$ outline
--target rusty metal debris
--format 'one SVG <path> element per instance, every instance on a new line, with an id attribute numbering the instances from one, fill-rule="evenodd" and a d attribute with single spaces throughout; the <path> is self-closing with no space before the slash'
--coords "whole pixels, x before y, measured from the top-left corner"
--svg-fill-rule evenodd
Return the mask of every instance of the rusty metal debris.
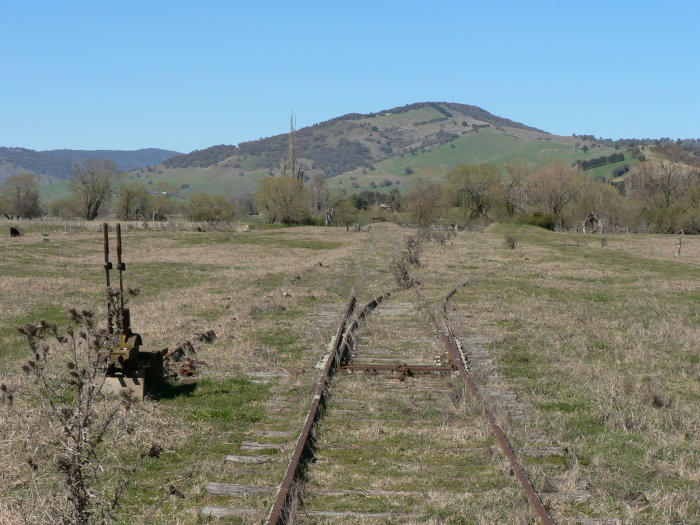
<path id="1" fill-rule="evenodd" d="M 125 307 L 124 284 L 123 274 L 127 266 L 122 260 L 121 224 L 116 224 L 116 246 L 117 262 L 116 269 L 119 273 L 119 290 L 112 287 L 110 276 L 110 271 L 115 268 L 109 258 L 109 225 L 103 223 L 104 263 L 107 297 L 108 339 L 105 345 L 100 351 L 106 354 L 108 365 L 106 373 L 106 390 L 117 393 L 122 390 L 129 389 L 138 397 L 142 397 L 150 384 L 159 382 L 163 375 L 163 357 L 165 349 L 143 347 L 141 336 L 131 330 L 130 310 Z"/>
<path id="2" fill-rule="evenodd" d="M 163 357 L 163 364 L 166 377 L 179 380 L 183 384 L 195 384 L 201 376 L 197 369 L 199 365 L 207 366 L 206 362 L 195 358 L 196 354 L 194 344 L 190 341 L 186 341 L 178 344 L 173 350 L 168 350 Z M 198 335 L 194 339 L 194 341 L 212 343 L 216 337 L 215 331 L 212 330 Z"/>
<path id="3" fill-rule="evenodd" d="M 386 373 L 402 381 L 409 377 L 413 377 L 417 375 L 431 375 L 435 374 L 444 375 L 448 375 L 456 371 L 456 367 L 448 366 L 425 365 L 413 364 L 403 364 L 399 365 L 387 364 L 347 364 L 340 367 L 341 371 L 348 373 L 361 372 L 366 372 L 375 375 L 382 373 Z"/>

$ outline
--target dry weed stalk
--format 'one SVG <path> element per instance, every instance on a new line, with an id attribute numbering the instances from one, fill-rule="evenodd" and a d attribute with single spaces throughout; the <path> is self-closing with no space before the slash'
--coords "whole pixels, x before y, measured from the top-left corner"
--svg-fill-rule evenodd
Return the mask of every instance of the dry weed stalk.
<path id="1" fill-rule="evenodd" d="M 147 458 L 157 458 L 163 449 L 155 444 L 139 454 L 133 451 L 128 467 L 123 463 L 124 445 L 134 445 L 130 436 L 135 433 L 133 422 L 138 408 L 136 400 L 127 392 L 119 396 L 107 396 L 104 390 L 108 354 L 99 351 L 107 339 L 107 333 L 96 326 L 91 311 L 70 309 L 71 324 L 62 335 L 56 325 L 43 322 L 22 326 L 19 330 L 27 340 L 32 357 L 21 368 L 33 384 L 14 390 L 4 385 L 0 386 L 3 404 L 12 423 L 24 429 L 21 435 L 31 482 L 31 493 L 19 506 L 25 523 L 54 523 L 68 525 L 106 524 L 114 521 L 115 514 L 136 464 Z M 35 417 L 26 417 L 26 407 L 19 407 L 18 398 L 36 412 Z"/>

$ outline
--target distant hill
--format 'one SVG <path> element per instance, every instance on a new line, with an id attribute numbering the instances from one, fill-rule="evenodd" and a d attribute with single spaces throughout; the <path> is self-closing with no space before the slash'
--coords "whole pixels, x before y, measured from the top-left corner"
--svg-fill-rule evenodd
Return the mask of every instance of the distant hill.
<path id="1" fill-rule="evenodd" d="M 587 135 L 559 136 L 491 113 L 475 106 L 446 102 L 421 102 L 368 114 L 350 113 L 296 131 L 297 161 L 303 165 L 306 177 L 325 176 L 329 190 L 357 192 L 367 189 L 387 192 L 394 188 L 409 189 L 417 177 L 440 179 L 449 170 L 459 165 L 485 162 L 500 165 L 519 163 L 535 167 L 560 162 L 590 167 L 586 172 L 589 176 L 609 179 L 617 176 L 642 159 L 640 147 L 671 143 L 670 139 L 628 139 L 615 141 Z M 287 133 L 235 145 L 220 145 L 170 157 L 149 169 L 134 169 L 128 178 L 150 186 L 163 181 L 180 188 L 179 195 L 187 197 L 197 191 L 205 191 L 235 198 L 255 191 L 260 179 L 278 174 L 280 162 L 287 157 L 289 137 Z M 41 189 L 43 198 L 51 200 L 67 195 L 68 183 L 53 180 Z M 700 140 L 688 139 L 674 144 L 690 156 L 700 152 Z"/>
<path id="2" fill-rule="evenodd" d="M 107 159 L 112 161 L 120 169 L 124 171 L 129 171 L 133 169 L 159 165 L 168 159 L 182 154 L 178 152 L 153 148 L 133 150 L 54 150 L 42 151 L 41 153 L 56 155 L 69 159 L 73 162 L 79 162 L 91 158 Z"/>
<path id="3" fill-rule="evenodd" d="M 492 114 L 478 107 L 452 103 L 423 102 L 395 108 L 377 113 L 367 114 L 350 113 L 297 131 L 297 155 L 305 161 L 307 169 L 321 171 L 329 178 L 360 167 L 370 168 L 373 163 L 393 156 L 403 149 L 413 147 L 424 147 L 451 141 L 465 133 L 489 126 L 507 126 L 513 129 L 544 133 L 540 130 Z M 275 136 L 239 144 L 237 148 L 233 146 L 215 146 L 172 158 L 163 163 L 163 167 L 174 168 L 209 167 L 228 159 L 227 165 L 246 170 L 277 169 L 281 159 L 285 158 L 288 147 L 288 134 Z"/>
<path id="4" fill-rule="evenodd" d="M 481 162 L 522 162 L 538 165 L 554 162 L 559 159 L 569 163 L 611 153 L 614 148 L 601 148 L 593 141 L 553 135 L 533 127 L 501 117 L 475 106 L 444 102 L 421 102 L 368 114 L 350 113 L 296 131 L 297 161 L 303 165 L 307 177 L 321 175 L 327 178 L 329 189 L 359 191 L 367 189 L 411 186 L 415 175 L 438 177 L 459 164 Z M 235 145 L 219 145 L 170 158 L 153 170 L 142 170 L 129 176 L 148 185 L 163 180 L 182 188 L 182 195 L 201 190 L 235 197 L 254 191 L 260 179 L 277 174 L 281 161 L 287 157 L 290 136 L 287 133 Z M 50 189 L 51 196 L 60 194 L 61 186 Z"/>
<path id="5" fill-rule="evenodd" d="M 167 159 L 180 154 L 177 152 L 151 148 L 132 151 L 114 150 L 57 150 L 39 151 L 23 148 L 0 147 L 0 180 L 19 173 L 32 173 L 43 176 L 45 180 L 64 179 L 71 178 L 71 164 L 91 158 L 109 159 L 114 162 L 120 170 L 128 171 L 132 169 L 158 165 Z"/>
<path id="6" fill-rule="evenodd" d="M 187 154 L 181 154 L 170 158 L 162 162 L 163 166 L 169 168 L 206 167 L 213 165 L 234 155 L 237 151 L 237 147 L 232 145 L 217 145 L 201 150 L 195 150 Z"/>

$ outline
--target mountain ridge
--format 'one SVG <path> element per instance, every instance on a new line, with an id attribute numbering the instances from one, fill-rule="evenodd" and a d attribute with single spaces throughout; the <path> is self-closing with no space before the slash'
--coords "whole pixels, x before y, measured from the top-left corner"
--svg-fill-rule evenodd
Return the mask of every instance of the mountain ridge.
<path id="1" fill-rule="evenodd" d="M 72 150 L 68 149 L 48 150 L 35 150 L 19 147 L 0 147 L 0 180 L 19 173 L 31 173 L 42 176 L 47 180 L 65 180 L 71 177 L 71 168 L 74 163 L 83 161 L 89 158 L 97 158 L 111 160 L 121 170 L 126 171 L 158 165 L 165 160 L 181 153 L 173 151 L 155 148 L 144 148 L 136 150 Z"/>

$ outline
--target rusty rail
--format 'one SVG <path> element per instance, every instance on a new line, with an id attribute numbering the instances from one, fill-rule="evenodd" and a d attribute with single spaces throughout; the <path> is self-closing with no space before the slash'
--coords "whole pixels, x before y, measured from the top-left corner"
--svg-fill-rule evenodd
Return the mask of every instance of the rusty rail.
<path id="1" fill-rule="evenodd" d="M 345 360 L 352 341 L 352 333 L 369 312 L 378 306 L 384 298 L 388 297 L 393 292 L 389 291 L 371 300 L 362 307 L 351 323 L 348 324 L 348 319 L 354 310 L 356 303 L 355 293 L 353 293 L 345 309 L 336 333 L 333 346 L 328 356 L 322 373 L 317 384 L 311 404 L 284 477 L 280 486 L 274 503 L 266 520 L 266 525 L 286 525 L 289 519 L 289 509 L 293 496 L 292 488 L 300 476 L 305 464 L 304 459 L 312 456 L 312 432 L 320 417 L 330 378 L 341 363 Z"/>
<path id="2" fill-rule="evenodd" d="M 452 331 L 447 321 L 446 303 L 466 281 L 453 289 L 448 295 L 443 303 L 446 330 L 442 330 L 439 324 L 422 293 L 416 287 L 416 293 L 418 300 L 446 348 L 453 363 L 457 368 L 469 389 L 473 397 L 481 408 L 501 449 L 508 460 L 513 471 L 535 512 L 543 525 L 555 525 L 553 521 L 524 469 L 518 460 L 514 451 L 501 427 L 463 363 L 461 354 Z"/>
<path id="3" fill-rule="evenodd" d="M 353 291 L 341 319 L 335 337 L 334 343 L 329 355 L 313 396 L 312 404 L 308 412 L 289 464 L 266 522 L 269 525 L 280 525 L 286 523 L 288 518 L 288 507 L 291 497 L 291 490 L 294 483 L 301 471 L 303 465 L 302 458 L 309 453 L 311 433 L 319 417 L 323 400 L 325 396 L 329 379 L 336 364 L 338 352 L 344 340 L 348 319 L 356 305 L 356 299 Z"/>

